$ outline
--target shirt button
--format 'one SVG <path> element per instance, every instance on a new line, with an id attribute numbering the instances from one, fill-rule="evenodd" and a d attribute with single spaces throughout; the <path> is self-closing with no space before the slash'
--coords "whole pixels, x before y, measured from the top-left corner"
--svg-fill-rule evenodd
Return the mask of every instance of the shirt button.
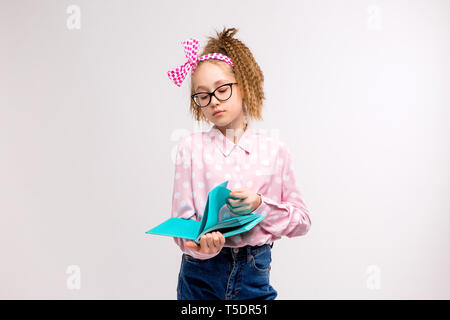
<path id="1" fill-rule="evenodd" d="M 233 250 L 236 254 L 237 253 L 239 252 L 239 248 L 233 248 Z"/>

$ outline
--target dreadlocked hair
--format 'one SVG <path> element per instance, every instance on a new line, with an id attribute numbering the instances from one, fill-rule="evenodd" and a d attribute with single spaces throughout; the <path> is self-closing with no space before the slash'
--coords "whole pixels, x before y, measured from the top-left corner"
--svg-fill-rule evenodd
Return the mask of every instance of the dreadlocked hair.
<path id="1" fill-rule="evenodd" d="M 259 120 L 262 120 L 262 110 L 264 97 L 263 84 L 264 78 L 263 73 L 254 58 L 249 48 L 239 40 L 233 37 L 239 29 L 233 28 L 224 28 L 222 32 L 216 32 L 217 37 L 208 37 L 208 41 L 200 56 L 214 52 L 224 54 L 233 60 L 233 67 L 220 60 L 212 59 L 204 61 L 200 61 L 198 65 L 207 61 L 208 62 L 218 64 L 226 64 L 233 72 L 240 89 L 243 101 L 247 108 L 245 116 Z M 208 122 L 210 121 L 203 115 L 201 109 L 190 99 L 190 111 L 193 115 L 196 121 L 200 122 L 202 120 Z M 191 76 L 191 95 L 195 94 L 192 78 Z"/>

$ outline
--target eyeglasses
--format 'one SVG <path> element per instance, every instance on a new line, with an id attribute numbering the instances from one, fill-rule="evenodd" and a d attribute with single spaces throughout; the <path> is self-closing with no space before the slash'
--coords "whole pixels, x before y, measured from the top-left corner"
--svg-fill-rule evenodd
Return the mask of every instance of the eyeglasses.
<path id="1" fill-rule="evenodd" d="M 200 92 L 192 95 L 191 97 L 197 106 L 202 108 L 208 106 L 211 101 L 213 95 L 220 101 L 225 101 L 229 99 L 232 95 L 232 85 L 238 83 L 229 83 L 220 86 L 217 88 L 212 92 Z"/>

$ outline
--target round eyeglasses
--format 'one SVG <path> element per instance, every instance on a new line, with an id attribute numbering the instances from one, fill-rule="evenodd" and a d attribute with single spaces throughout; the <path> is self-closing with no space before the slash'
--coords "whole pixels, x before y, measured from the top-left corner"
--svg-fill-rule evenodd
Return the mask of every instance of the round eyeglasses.
<path id="1" fill-rule="evenodd" d="M 197 106 L 202 108 L 208 106 L 211 101 L 213 95 L 220 101 L 225 101 L 229 99 L 232 95 L 232 85 L 238 83 L 229 83 L 220 86 L 217 88 L 212 92 L 200 92 L 192 95 L 191 97 Z"/>

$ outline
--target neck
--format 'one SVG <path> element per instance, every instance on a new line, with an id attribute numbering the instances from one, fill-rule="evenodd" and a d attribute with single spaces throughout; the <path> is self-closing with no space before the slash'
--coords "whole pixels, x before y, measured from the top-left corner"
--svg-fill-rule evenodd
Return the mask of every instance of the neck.
<path id="1" fill-rule="evenodd" d="M 246 123 L 242 123 L 241 125 L 236 127 L 231 125 L 224 127 L 220 127 L 216 126 L 221 132 L 224 136 L 235 144 L 237 143 L 247 128 L 248 124 Z"/>

